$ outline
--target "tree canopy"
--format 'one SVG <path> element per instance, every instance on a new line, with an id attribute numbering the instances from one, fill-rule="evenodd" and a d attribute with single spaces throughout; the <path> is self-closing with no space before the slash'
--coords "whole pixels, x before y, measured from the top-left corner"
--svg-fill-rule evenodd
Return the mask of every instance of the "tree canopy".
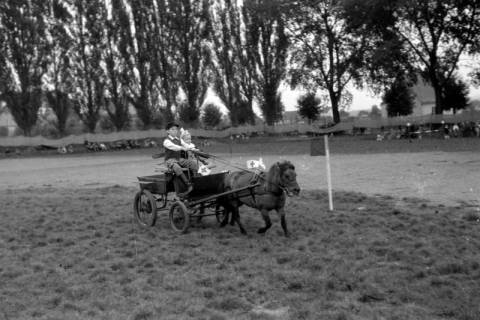
<path id="1" fill-rule="evenodd" d="M 480 3 L 476 0 L 405 0 L 393 1 L 371 0 L 312 0 L 298 1 L 276 0 L 177 0 L 92 0 L 5 0 L 0 2 L 0 95 L 25 135 L 31 135 L 36 123 L 41 105 L 50 106 L 56 116 L 55 126 L 60 136 L 66 134 L 66 122 L 72 111 L 76 112 L 88 131 L 95 132 L 101 115 L 107 115 L 116 130 L 129 128 L 132 116 L 129 111 L 134 108 L 142 128 L 159 127 L 162 122 L 181 119 L 188 126 L 200 125 L 200 109 L 210 88 L 227 107 L 232 126 L 254 122 L 253 106 L 258 106 L 267 124 L 273 125 L 282 117 L 283 107 L 280 98 L 284 84 L 307 91 L 319 90 L 327 99 L 335 122 L 341 122 L 341 113 L 352 99 L 348 86 L 369 87 L 378 93 L 384 92 L 384 98 L 391 105 L 389 115 L 407 113 L 412 111 L 407 92 L 409 84 L 420 75 L 434 88 L 437 114 L 451 109 L 455 111 L 465 106 L 459 100 L 466 92 L 463 84 L 456 79 L 460 55 L 480 53 Z M 479 64 L 470 76 L 473 83 L 480 83 Z M 399 108 L 401 98 L 406 104 Z"/>

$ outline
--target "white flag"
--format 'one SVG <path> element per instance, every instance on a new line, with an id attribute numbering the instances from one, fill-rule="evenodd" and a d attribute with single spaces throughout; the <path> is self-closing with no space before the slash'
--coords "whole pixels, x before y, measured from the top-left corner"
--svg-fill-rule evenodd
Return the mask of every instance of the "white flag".
<path id="1" fill-rule="evenodd" d="M 261 157 L 258 161 L 256 160 L 248 160 L 247 163 L 247 168 L 250 169 L 265 170 L 266 168 L 263 162 L 263 160 Z"/>
<path id="2" fill-rule="evenodd" d="M 202 166 L 201 164 L 198 170 L 198 173 L 202 175 L 203 176 L 209 175 L 211 172 L 211 171 L 208 167 L 208 166 L 202 164 Z"/>

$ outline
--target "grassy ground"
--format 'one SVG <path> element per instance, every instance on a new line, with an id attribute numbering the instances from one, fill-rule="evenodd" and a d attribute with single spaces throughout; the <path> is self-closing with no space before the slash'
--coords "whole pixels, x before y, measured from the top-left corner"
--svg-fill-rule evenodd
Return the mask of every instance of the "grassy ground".
<path id="1" fill-rule="evenodd" d="M 186 235 L 175 234 L 169 227 L 166 213 L 162 214 L 155 227 L 143 230 L 132 221 L 131 208 L 135 189 L 116 186 L 107 188 L 74 190 L 42 189 L 11 190 L 0 193 L 1 213 L 0 237 L 0 319 L 316 319 L 480 319 L 480 212 L 469 206 L 446 207 L 430 205 L 427 201 L 386 197 L 372 197 L 351 193 L 335 193 L 336 207 L 332 213 L 320 208 L 328 202 L 324 191 L 306 191 L 298 198 L 291 198 L 286 206 L 292 238 L 283 238 L 277 216 L 272 215 L 274 225 L 264 237 L 255 233 L 263 222 L 257 213 L 245 208 L 241 209 L 242 219 L 249 235 L 243 237 L 236 226 L 219 229 L 214 218 L 209 217 L 194 225 Z"/>

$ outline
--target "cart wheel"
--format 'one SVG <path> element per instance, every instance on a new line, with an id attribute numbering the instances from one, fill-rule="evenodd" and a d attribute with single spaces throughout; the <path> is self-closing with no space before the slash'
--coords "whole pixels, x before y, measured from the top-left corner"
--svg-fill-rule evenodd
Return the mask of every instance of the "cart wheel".
<path id="1" fill-rule="evenodd" d="M 215 214 L 217 222 L 220 223 L 224 220 L 225 216 L 227 213 L 227 211 L 223 205 L 217 204 L 215 210 Z"/>
<path id="2" fill-rule="evenodd" d="M 141 190 L 135 195 L 134 202 L 134 209 L 133 213 L 136 220 L 141 226 L 145 227 L 149 227 L 154 225 L 156 221 L 157 215 L 157 210 L 156 201 L 152 194 L 147 190 Z"/>
<path id="3" fill-rule="evenodd" d="M 171 226 L 176 232 L 186 233 L 190 223 L 190 212 L 182 201 L 175 201 L 170 208 L 170 212 L 169 213 Z"/>

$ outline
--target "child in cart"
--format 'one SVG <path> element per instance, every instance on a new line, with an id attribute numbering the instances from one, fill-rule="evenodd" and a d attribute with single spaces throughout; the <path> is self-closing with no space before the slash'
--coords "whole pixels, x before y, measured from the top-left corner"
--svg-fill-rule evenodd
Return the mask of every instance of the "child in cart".
<path id="1" fill-rule="evenodd" d="M 198 166 L 195 160 L 182 157 L 182 152 L 195 151 L 197 150 L 193 144 L 184 142 L 179 136 L 179 125 L 175 123 L 168 123 L 166 129 L 168 134 L 166 139 L 164 140 L 163 145 L 165 149 L 165 162 L 168 168 L 174 172 L 185 184 L 187 186 L 187 190 L 178 196 L 185 196 L 193 190 L 193 185 L 187 178 L 181 168 L 187 168 L 192 170 L 196 174 L 198 170 Z"/>

